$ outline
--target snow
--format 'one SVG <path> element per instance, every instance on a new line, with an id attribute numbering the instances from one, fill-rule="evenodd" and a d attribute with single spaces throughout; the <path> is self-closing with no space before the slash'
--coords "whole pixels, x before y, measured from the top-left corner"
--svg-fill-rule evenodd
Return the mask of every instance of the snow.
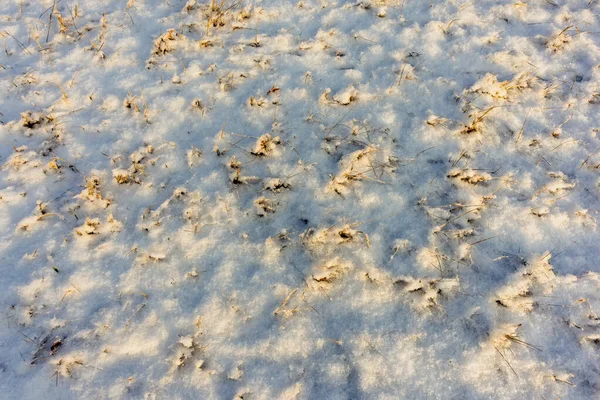
<path id="1" fill-rule="evenodd" d="M 0 307 L 0 398 L 79 398 L 410 399 L 550 398 L 587 399 L 600 396 L 600 236 L 597 230 L 600 188 L 600 2 L 594 0 L 464 1 L 370 0 L 234 1 L 160 0 L 5 0 L 0 5 L 0 93 Z"/>

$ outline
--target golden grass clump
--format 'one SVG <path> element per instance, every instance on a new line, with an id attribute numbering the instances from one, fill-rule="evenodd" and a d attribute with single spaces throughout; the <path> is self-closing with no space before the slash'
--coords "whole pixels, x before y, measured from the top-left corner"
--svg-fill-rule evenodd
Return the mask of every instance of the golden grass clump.
<path id="1" fill-rule="evenodd" d="M 455 179 L 469 184 L 476 185 L 487 182 L 492 179 L 491 175 L 487 173 L 483 173 L 472 169 L 452 169 L 446 176 L 451 179 Z"/>
<path id="2" fill-rule="evenodd" d="M 327 190 L 331 190 L 338 194 L 342 195 L 344 192 L 352 183 L 360 181 L 372 181 L 383 184 L 386 184 L 381 178 L 385 169 L 393 167 L 394 162 L 387 152 L 383 151 L 371 146 L 364 148 L 365 149 L 355 151 L 343 157 L 339 162 L 339 171 L 332 179 L 328 185 Z"/>
<path id="3" fill-rule="evenodd" d="M 524 313 L 531 312 L 537 304 L 533 299 L 536 289 L 540 291 L 543 296 L 549 295 L 554 289 L 552 282 L 555 276 L 552 265 L 549 262 L 551 254 L 547 253 L 543 256 L 533 256 L 530 261 L 523 261 L 525 268 L 515 273 L 508 283 L 499 289 L 492 300 L 499 306 L 508 309 L 514 312 Z"/>
<path id="4" fill-rule="evenodd" d="M 258 216 L 263 217 L 271 213 L 275 213 L 277 204 L 279 204 L 275 201 L 267 198 L 263 196 L 261 196 L 254 201 L 254 205 Z"/>
<path id="5" fill-rule="evenodd" d="M 417 309 L 423 310 L 440 306 L 439 301 L 443 298 L 447 298 L 459 288 L 460 282 L 458 278 L 445 278 L 441 279 L 425 278 L 415 278 L 408 276 L 402 276 L 394 280 L 394 284 L 404 292 L 415 296 L 414 300 L 414 304 Z"/>
<path id="6" fill-rule="evenodd" d="M 254 148 L 251 152 L 251 154 L 257 156 L 262 157 L 267 156 L 273 153 L 277 147 L 281 142 L 279 136 L 272 137 L 271 135 L 267 133 L 259 137 L 256 142 Z"/>
<path id="7" fill-rule="evenodd" d="M 337 280 L 344 274 L 352 269 L 352 263 L 349 262 L 338 257 L 333 258 L 333 259 L 321 264 L 319 264 L 313 268 L 313 272 L 311 274 L 311 280 L 316 283 L 326 284 L 330 284 Z"/>
<path id="8" fill-rule="evenodd" d="M 177 41 L 185 40 L 185 36 L 179 33 L 174 29 L 168 29 L 165 33 L 160 36 L 155 40 L 153 50 L 153 55 L 164 55 L 175 50 Z"/>
<path id="9" fill-rule="evenodd" d="M 32 111 L 21 112 L 21 122 L 24 127 L 31 129 L 42 126 L 53 121 L 54 117 L 50 115 L 46 116 L 41 113 L 31 112 Z"/>

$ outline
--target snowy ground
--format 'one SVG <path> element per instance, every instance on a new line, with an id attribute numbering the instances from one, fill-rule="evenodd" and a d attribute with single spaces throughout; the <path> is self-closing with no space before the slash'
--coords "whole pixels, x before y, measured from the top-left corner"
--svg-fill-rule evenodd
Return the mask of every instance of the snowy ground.
<path id="1" fill-rule="evenodd" d="M 0 398 L 175 399 L 398 399 L 588 399 L 600 397 L 600 234 L 596 228 L 600 199 L 600 2 L 596 0 L 461 1 L 378 0 L 353 2 L 340 0 L 203 0 L 3 0 L 0 4 L 0 300 Z"/>

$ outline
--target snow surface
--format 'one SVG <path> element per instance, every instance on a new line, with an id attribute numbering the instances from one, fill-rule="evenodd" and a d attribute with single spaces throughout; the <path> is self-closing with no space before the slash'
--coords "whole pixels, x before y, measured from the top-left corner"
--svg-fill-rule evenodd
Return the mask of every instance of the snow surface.
<path id="1" fill-rule="evenodd" d="M 600 397 L 600 236 L 597 229 L 600 187 L 600 2 L 596 0 L 461 1 L 223 0 L 3 0 L 0 4 L 0 270 L 0 398 L 187 399 L 398 399 L 587 399 Z"/>

